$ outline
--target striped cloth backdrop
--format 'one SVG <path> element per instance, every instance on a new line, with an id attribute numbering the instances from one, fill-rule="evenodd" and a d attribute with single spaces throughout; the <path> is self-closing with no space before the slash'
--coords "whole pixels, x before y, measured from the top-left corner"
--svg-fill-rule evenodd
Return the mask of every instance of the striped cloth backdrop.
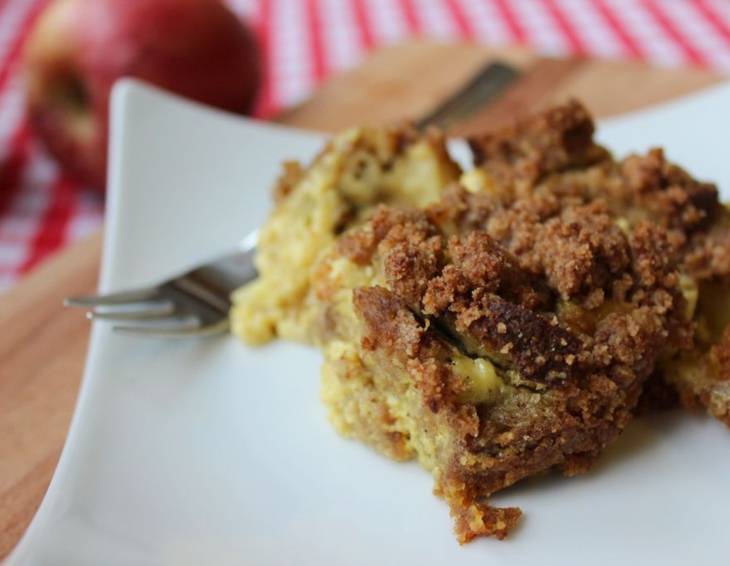
<path id="1" fill-rule="evenodd" d="M 444 41 L 464 39 L 491 45 L 521 44 L 548 55 L 580 54 L 604 58 L 632 58 L 666 66 L 696 65 L 723 71 L 730 71 L 730 0 L 227 0 L 231 8 L 254 27 L 261 45 L 267 76 L 257 113 L 267 117 L 282 107 L 304 99 L 327 75 L 356 65 L 370 49 L 418 35 Z M 53 252 L 100 227 L 103 211 L 103 198 L 97 192 L 70 182 L 41 150 L 24 120 L 24 97 L 21 81 L 20 55 L 29 29 L 48 0 L 0 0 L 0 290 L 7 287 Z"/>

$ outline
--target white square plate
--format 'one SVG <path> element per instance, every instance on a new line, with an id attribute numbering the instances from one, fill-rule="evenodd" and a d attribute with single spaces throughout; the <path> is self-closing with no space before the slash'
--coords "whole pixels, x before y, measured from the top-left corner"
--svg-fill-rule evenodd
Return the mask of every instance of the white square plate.
<path id="1" fill-rule="evenodd" d="M 707 417 L 672 414 L 636 422 L 588 475 L 567 481 L 553 476 L 519 485 L 496 498 L 499 503 L 520 505 L 526 514 L 523 526 L 507 541 L 479 540 L 461 548 L 453 538 L 446 504 L 431 494 L 431 478 L 414 464 L 391 463 L 358 443 L 339 438 L 328 424 L 318 398 L 320 356 L 314 350 L 282 342 L 252 350 L 230 338 L 201 341 L 144 340 L 114 335 L 104 324 L 95 324 L 82 387 L 67 443 L 45 500 L 9 563 L 15 565 L 123 565 L 246 564 L 347 565 L 540 564 L 720 564 L 730 554 L 730 431 Z M 309 159 L 320 147 L 321 136 L 236 118 L 183 102 L 137 83 L 125 81 L 114 91 L 111 180 L 101 283 L 101 292 L 150 283 L 226 249 L 264 220 L 269 204 L 269 189 L 283 158 Z M 698 175 L 730 187 L 727 135 L 730 130 L 730 86 L 723 86 L 672 105 L 605 123 L 599 137 L 619 153 L 665 144 L 669 155 Z"/>

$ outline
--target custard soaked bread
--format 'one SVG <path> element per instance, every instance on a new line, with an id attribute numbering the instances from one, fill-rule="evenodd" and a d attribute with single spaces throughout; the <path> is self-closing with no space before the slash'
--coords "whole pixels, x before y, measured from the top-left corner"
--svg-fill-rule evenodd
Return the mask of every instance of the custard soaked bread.
<path id="1" fill-rule="evenodd" d="M 471 140 L 476 168 L 462 173 L 449 158 L 439 135 L 420 136 L 410 131 L 353 130 L 335 139 L 307 170 L 293 165 L 279 184 L 277 207 L 262 233 L 258 258 L 259 280 L 237 292 L 232 317 L 236 334 L 255 344 L 277 336 L 313 343 L 323 350 L 322 397 L 336 429 L 397 460 L 417 459 L 435 477 L 435 491 L 448 502 L 461 543 L 483 534 L 503 538 L 519 519 L 520 509 L 491 507 L 489 495 L 524 478 L 554 468 L 568 475 L 584 472 L 631 419 L 647 379 L 663 377 L 688 405 L 705 404 L 714 415 L 727 419 L 730 338 L 723 339 L 726 288 L 730 263 L 726 213 L 713 186 L 695 181 L 655 151 L 618 162 L 592 140 L 593 122 L 580 104 L 572 103 L 553 109 L 506 130 Z"/>

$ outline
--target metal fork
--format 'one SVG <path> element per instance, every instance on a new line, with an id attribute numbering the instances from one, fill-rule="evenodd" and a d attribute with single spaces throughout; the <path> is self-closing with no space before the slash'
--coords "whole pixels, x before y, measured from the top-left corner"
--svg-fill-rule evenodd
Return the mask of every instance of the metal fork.
<path id="1" fill-rule="evenodd" d="M 101 295 L 71 297 L 64 300 L 65 306 L 88 308 L 87 316 L 93 320 L 108 320 L 115 321 L 114 330 L 122 333 L 166 337 L 210 336 L 226 332 L 229 327 L 228 313 L 231 306 L 230 295 L 237 288 L 255 278 L 257 274 L 253 262 L 257 234 L 256 230 L 242 240 L 235 251 L 154 286 Z"/>
<path id="2" fill-rule="evenodd" d="M 246 237 L 232 253 L 207 263 L 155 286 L 102 295 L 70 297 L 63 302 L 67 306 L 87 308 L 89 319 L 114 321 L 114 330 L 128 334 L 147 336 L 174 337 L 210 336 L 228 332 L 229 325 L 230 296 L 234 290 L 255 278 L 257 274 L 253 262 L 257 235 L 256 230 Z M 517 69 L 500 62 L 491 62 L 482 68 L 457 91 L 414 124 L 420 131 L 432 126 L 445 128 L 477 111 L 500 95 L 519 75 Z"/>

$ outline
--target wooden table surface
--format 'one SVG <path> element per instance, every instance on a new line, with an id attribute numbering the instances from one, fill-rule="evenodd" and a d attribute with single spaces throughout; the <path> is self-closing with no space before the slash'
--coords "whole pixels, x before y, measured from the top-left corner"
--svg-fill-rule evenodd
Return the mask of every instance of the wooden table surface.
<path id="1" fill-rule="evenodd" d="M 488 60 L 498 58 L 513 63 L 525 71 L 521 79 L 502 98 L 469 121 L 456 127 L 455 133 L 478 131 L 512 119 L 515 115 L 574 95 L 584 101 L 598 117 L 608 116 L 667 100 L 719 82 L 719 77 L 700 70 L 673 70 L 652 68 L 639 63 L 586 60 L 548 60 L 521 50 L 494 50 L 468 45 L 441 45 L 430 43 L 412 43 L 377 51 L 361 67 L 328 81 L 310 100 L 280 116 L 281 123 L 332 132 L 358 123 L 381 124 L 421 115 L 459 86 L 467 77 Z M 95 291 L 101 246 L 101 235 L 96 235 L 57 255 L 0 298 L 0 493 L 0 560 L 9 553 L 28 525 L 47 488 L 63 444 L 77 394 L 88 341 L 89 325 L 80 312 L 62 309 L 62 299 L 69 295 Z"/>

